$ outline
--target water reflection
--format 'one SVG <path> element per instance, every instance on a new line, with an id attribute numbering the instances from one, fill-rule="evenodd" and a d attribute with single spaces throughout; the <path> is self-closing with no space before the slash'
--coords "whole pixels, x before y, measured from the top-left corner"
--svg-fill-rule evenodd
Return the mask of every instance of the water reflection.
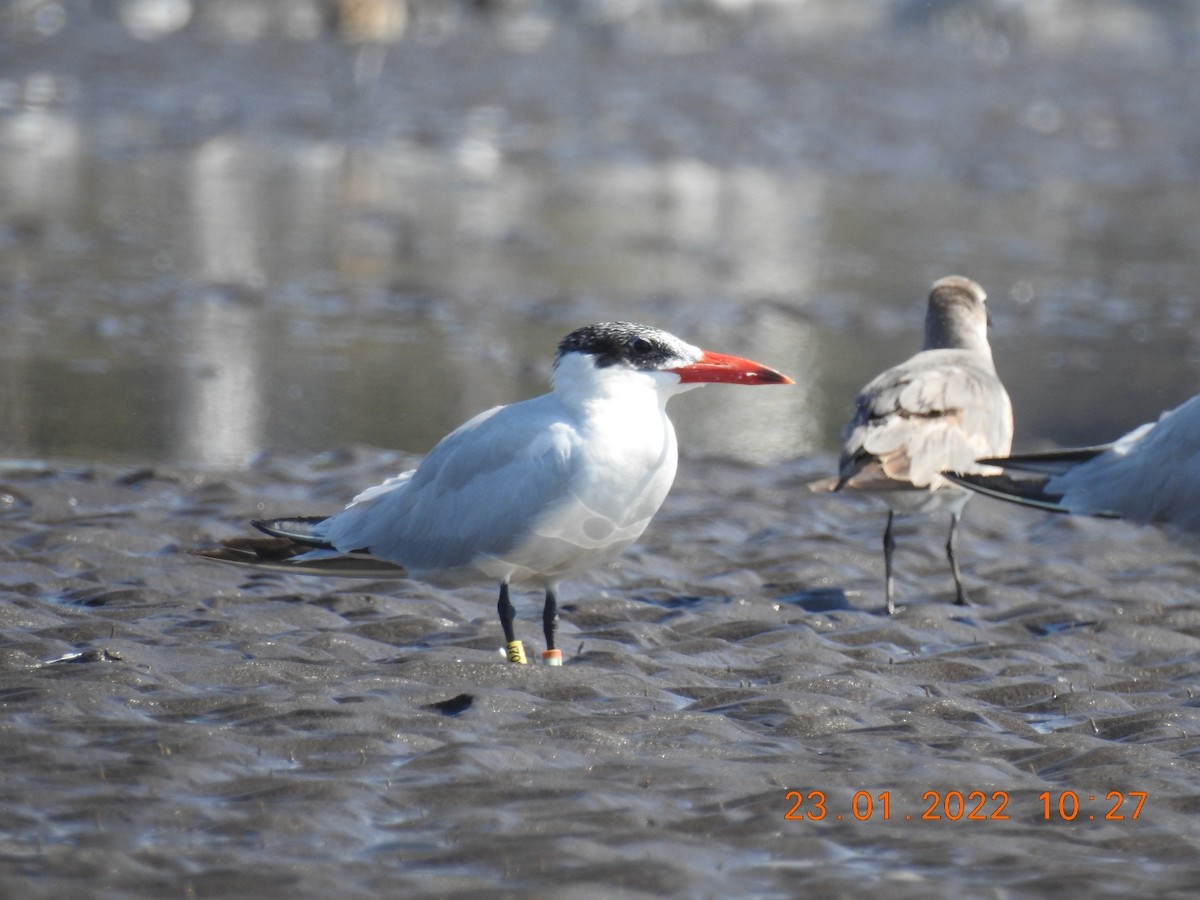
<path id="1" fill-rule="evenodd" d="M 0 172 L 8 213 L 8 222 L 21 221 L 23 216 L 36 213 L 49 219 L 69 214 L 78 201 L 79 188 L 77 171 L 85 151 L 79 123 L 65 114 L 36 104 L 16 112 L 0 121 L 0 142 L 9 152 L 5 154 L 6 161 Z"/>
<path id="2" fill-rule="evenodd" d="M 185 221 L 190 221 L 194 228 L 191 244 L 197 257 L 193 275 L 202 281 L 223 282 L 262 287 L 265 281 L 258 243 L 264 232 L 257 218 L 264 208 L 262 193 L 266 181 L 255 169 L 261 158 L 247 149 L 244 142 L 226 138 L 218 138 L 207 142 L 194 153 L 188 179 L 190 206 Z"/>
<path id="3" fill-rule="evenodd" d="M 185 375 L 181 385 L 178 412 L 171 417 L 177 432 L 169 452 L 193 464 L 212 468 L 234 468 L 244 465 L 263 448 L 266 419 L 263 408 L 266 392 L 262 383 L 261 350 L 259 345 L 260 317 L 255 310 L 212 300 L 198 304 L 198 314 L 189 314 L 181 369 Z"/>
<path id="4" fill-rule="evenodd" d="M 785 369 L 802 384 L 793 391 L 738 397 L 714 390 L 679 404 L 680 429 L 693 449 L 764 461 L 830 448 L 856 388 L 875 370 L 914 351 L 925 283 L 946 271 L 966 270 L 992 287 L 1001 370 L 1028 412 L 1046 368 L 1064 385 L 1079 371 L 1098 388 L 1126 382 L 1130 371 L 1087 362 L 1113 343 L 1129 361 L 1174 333 L 1191 373 L 1199 338 L 1187 285 L 1193 239 L 1147 240 L 1142 260 L 1122 262 L 1105 209 L 1110 200 L 1084 185 L 995 197 L 983 208 L 963 187 L 938 181 L 894 183 L 678 161 L 583 167 L 559 174 L 505 164 L 493 177 L 462 173 L 461 160 L 393 145 L 343 156 L 320 143 L 282 148 L 253 139 L 222 137 L 149 166 L 106 166 L 105 219 L 139 225 L 148 242 L 123 255 L 85 241 L 94 197 L 77 186 L 82 140 L 63 137 L 49 156 L 10 150 L 14 196 L 54 232 L 82 237 L 52 251 L 69 259 L 79 281 L 55 274 L 74 319 L 57 322 L 52 341 L 35 340 L 26 360 L 61 359 L 77 378 L 100 377 L 107 358 L 177 369 L 180 396 L 162 395 L 138 414 L 163 418 L 162 432 L 176 436 L 154 454 L 199 465 L 240 463 L 266 445 L 325 446 L 365 440 L 416 451 L 477 409 L 541 391 L 557 337 L 584 320 L 619 317 L 650 320 L 712 347 L 752 355 Z M 6 409 L 30 409 L 16 395 L 32 391 L 66 416 L 81 393 L 76 386 L 38 380 L 26 369 L 8 381 Z M 1125 218 L 1151 230 L 1169 227 L 1188 207 L 1178 196 L 1170 206 L 1124 207 Z M 23 445 L 31 425 L 7 421 L 8 453 L 52 452 L 64 447 Z M 146 288 L 147 255 L 172 272 Z M 1043 416 L 1096 418 L 1086 407 L 1055 411 L 1051 403 Z M 93 266 L 112 280 L 98 293 L 84 274 Z M 97 456 L 128 453 L 93 434 Z M 413 422 L 436 401 L 445 405 L 435 422 Z M 40 248 L 8 247 L 18 261 L 38 258 Z M 120 408 L 131 396 L 116 390 L 99 401 Z M 381 384 L 378 395 L 355 397 L 355 384 Z M 44 312 L 27 306 L 19 314 L 39 322 Z M 1080 240 L 1080 219 L 1091 225 L 1088 241 Z M 1163 267 L 1150 266 L 1151 253 L 1164 253 Z M 441 357 L 425 351 L 445 339 Z M 281 382 L 263 377 L 287 368 Z M 986 252 L 1002 243 L 1003 259 Z M 171 317 L 181 303 L 191 315 Z M 1070 438 L 1048 425 L 1045 435 Z"/>
<path id="5" fill-rule="evenodd" d="M 437 418 L 445 428 L 493 403 L 507 402 L 543 390 L 556 340 L 584 320 L 620 317 L 652 320 L 706 345 L 776 361 L 806 385 L 784 396 L 735 399 L 718 390 L 707 391 L 703 403 L 681 403 L 681 429 L 693 449 L 755 460 L 785 458 L 820 441 L 811 406 L 815 368 L 811 326 L 771 308 L 749 320 L 739 311 L 745 299 L 806 282 L 807 258 L 786 248 L 806 243 L 786 227 L 798 191 L 811 206 L 811 190 L 773 182 L 766 173 L 720 171 L 697 163 L 608 167 L 552 178 L 510 167 L 499 177 L 461 180 L 461 161 L 424 153 L 356 152 L 344 166 L 329 163 L 317 146 L 301 151 L 229 137 L 209 140 L 189 154 L 121 172 L 124 189 L 108 196 L 110 205 L 130 197 L 140 210 L 107 209 L 114 221 L 158 221 L 162 230 L 149 249 L 175 270 L 159 296 L 141 296 L 134 327 L 128 327 L 130 298 L 74 297 L 84 317 L 109 324 L 57 330 L 47 352 L 82 377 L 92 354 L 122 356 L 125 342 L 177 371 L 178 397 L 165 393 L 138 413 L 163 417 L 170 445 L 145 452 L 198 465 L 239 465 L 263 447 L 301 441 L 310 448 L 371 439 L 419 452 L 441 432 L 410 420 L 435 400 L 449 409 Z M 68 194 L 78 206 L 55 214 L 79 228 L 90 214 L 87 191 Z M 117 282 L 145 274 L 144 259 L 109 259 Z M 457 336 L 442 358 L 429 359 L 428 346 L 445 329 Z M 355 396 L 356 383 L 388 384 L 374 396 Z M 93 436 L 96 454 L 124 453 Z M 148 330 L 168 342 L 156 348 L 142 340 Z M 58 400 L 69 418 L 73 389 Z M 52 164 L 43 160 L 42 180 L 54 181 Z M 120 406 L 130 398 L 116 390 L 107 402 Z M 378 424 L 389 417 L 398 423 L 395 433 Z M 331 423 L 328 429 L 312 428 L 314 417 Z"/>
<path id="6" fill-rule="evenodd" d="M 439 19 L 418 2 L 411 18 L 381 37 L 345 32 L 346 45 L 320 46 L 299 5 L 280 29 L 315 46 L 299 61 L 268 42 L 269 3 L 222 26 L 263 45 L 277 83 L 243 72 L 256 91 L 224 96 L 185 55 L 156 56 L 171 92 L 142 91 L 135 74 L 114 77 L 99 92 L 49 48 L 22 75 L 0 75 L 0 308 L 2 453 L 237 466 L 264 446 L 314 450 L 360 441 L 419 452 L 473 412 L 543 391 L 555 341 L 580 323 L 615 317 L 649 321 L 711 348 L 752 356 L 789 372 L 800 386 L 770 393 L 712 389 L 676 401 L 675 416 L 689 448 L 765 462 L 832 448 L 859 385 L 917 349 L 927 284 L 950 271 L 974 276 L 991 294 L 998 364 L 1017 406 L 1018 443 L 1095 441 L 1117 434 L 1194 393 L 1200 346 L 1194 287 L 1200 278 L 1199 185 L 1178 97 L 1151 66 L 1082 101 L 1061 90 L 1074 76 L 1050 62 L 1036 91 L 1027 89 L 1020 66 L 1004 66 L 1021 30 L 973 18 L 971 28 L 1008 36 L 1004 56 L 966 63 L 1013 90 L 970 94 L 945 80 L 906 82 L 928 57 L 893 44 L 872 58 L 874 74 L 842 69 L 843 57 L 786 77 L 798 60 L 784 51 L 772 68 L 750 53 L 737 73 L 707 77 L 707 63 L 641 49 L 616 51 L 509 19 L 496 43 L 474 34 L 452 44 L 464 14 Z M 186 36 L 230 5 L 120 3 L 118 15 L 148 53 L 176 32 Z M 868 94 L 892 77 L 905 85 L 891 97 L 899 112 L 886 121 Z M 828 7 L 830 36 L 881 26 L 879 16 L 849 24 Z M 925 34 L 952 35 L 966 19 L 918 22 Z M 442 57 L 421 48 L 442 41 L 454 65 L 419 76 Z M 252 54 L 223 56 L 230 68 L 253 64 Z M 963 17 L 980 5 L 938 4 Z M 943 126 L 961 113 L 970 127 Z"/>

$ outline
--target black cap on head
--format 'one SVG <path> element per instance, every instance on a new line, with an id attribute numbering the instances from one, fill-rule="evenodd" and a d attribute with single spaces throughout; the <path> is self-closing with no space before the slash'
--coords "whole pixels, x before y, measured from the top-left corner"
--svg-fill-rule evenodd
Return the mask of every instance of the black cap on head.
<path id="1" fill-rule="evenodd" d="M 659 329 L 630 322 L 605 322 L 582 327 L 563 338 L 558 347 L 557 359 L 570 352 L 579 352 L 591 355 L 597 368 L 623 365 L 634 369 L 653 370 L 665 368 L 667 363 L 677 363 L 687 358 L 689 346 Z"/>

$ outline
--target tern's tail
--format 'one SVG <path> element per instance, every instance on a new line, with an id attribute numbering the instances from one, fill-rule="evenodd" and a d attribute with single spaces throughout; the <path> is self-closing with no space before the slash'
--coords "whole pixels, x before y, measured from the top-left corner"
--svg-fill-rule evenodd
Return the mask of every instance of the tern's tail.
<path id="1" fill-rule="evenodd" d="M 205 550 L 193 551 L 194 555 L 211 560 L 269 570 L 300 574 L 333 575 L 356 577 L 404 577 L 406 573 L 403 567 L 359 553 L 341 553 L 323 537 L 318 526 L 324 521 L 324 517 L 292 517 L 270 520 L 256 520 L 252 524 L 270 537 L 260 538 L 235 538 L 223 541 L 220 547 Z"/>

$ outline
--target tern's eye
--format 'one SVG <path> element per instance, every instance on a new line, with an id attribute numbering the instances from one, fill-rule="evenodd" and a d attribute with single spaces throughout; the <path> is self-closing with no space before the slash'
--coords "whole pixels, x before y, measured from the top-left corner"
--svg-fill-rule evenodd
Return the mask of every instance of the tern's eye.
<path id="1" fill-rule="evenodd" d="M 631 346 L 632 351 L 636 356 L 643 357 L 649 356 L 654 350 L 654 346 L 652 342 L 642 337 L 634 338 Z"/>

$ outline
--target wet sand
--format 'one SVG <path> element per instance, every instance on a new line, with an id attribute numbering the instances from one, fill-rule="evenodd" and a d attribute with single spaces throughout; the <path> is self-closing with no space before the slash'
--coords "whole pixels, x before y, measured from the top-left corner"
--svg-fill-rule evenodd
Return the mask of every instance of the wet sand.
<path id="1" fill-rule="evenodd" d="M 0 474 L 0 691 L 3 757 L 0 895 L 29 897 L 398 896 L 855 896 L 886 890 L 891 897 L 1188 895 L 1196 883 L 1200 620 L 1193 553 L 1153 532 L 1114 523 L 1053 518 L 978 499 L 967 508 L 960 546 L 972 607 L 953 607 L 942 520 L 909 520 L 898 534 L 899 616 L 882 616 L 881 508 L 868 499 L 813 497 L 802 486 L 834 465 L 828 457 L 763 468 L 684 458 L 676 489 L 647 534 L 615 567 L 563 590 L 563 669 L 505 664 L 491 585 L 447 591 L 408 581 L 330 580 L 256 573 L 193 559 L 188 549 L 243 532 L 251 515 L 327 510 L 405 462 L 394 454 L 358 449 L 314 457 L 264 456 L 246 473 L 8 464 Z M 540 598 L 520 592 L 518 634 L 540 650 Z"/>

